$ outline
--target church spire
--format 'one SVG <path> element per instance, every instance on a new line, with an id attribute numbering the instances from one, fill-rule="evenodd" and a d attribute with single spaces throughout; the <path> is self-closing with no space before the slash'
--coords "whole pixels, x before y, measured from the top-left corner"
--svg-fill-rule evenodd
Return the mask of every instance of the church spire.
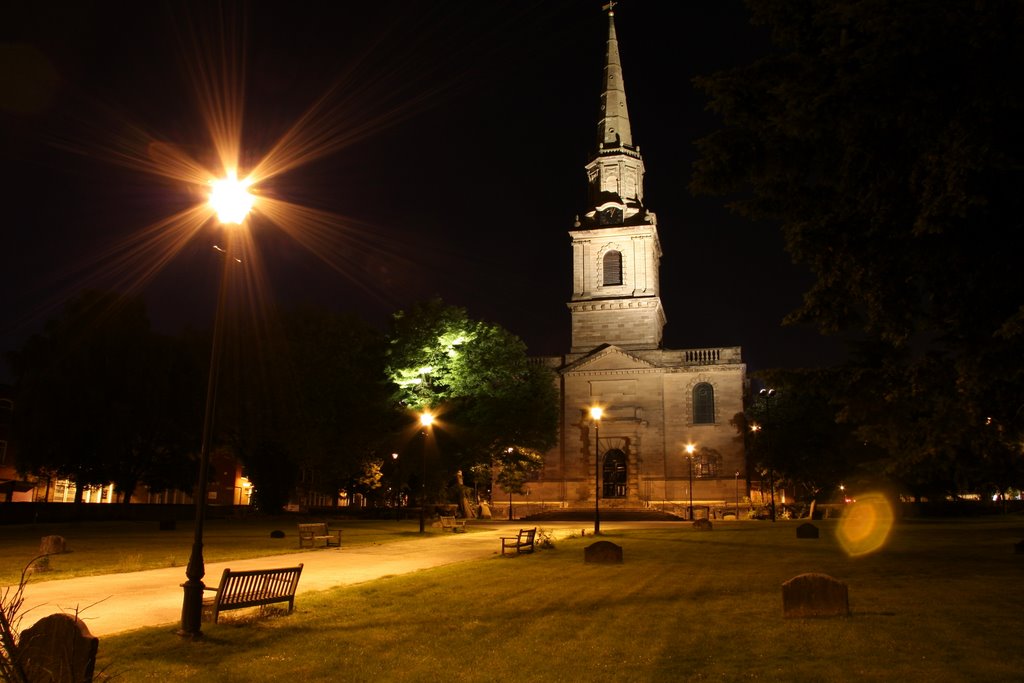
<path id="1" fill-rule="evenodd" d="M 619 225 L 638 222 L 653 222 L 653 215 L 646 211 L 643 200 L 644 190 L 643 186 L 644 166 L 639 147 L 633 144 L 614 18 L 614 7 L 616 3 L 611 0 L 603 8 L 608 14 L 608 26 L 601 107 L 598 123 L 597 147 L 587 167 L 589 209 L 585 212 L 581 225 Z"/>
<path id="2" fill-rule="evenodd" d="M 589 190 L 589 207 L 576 221 L 570 234 L 573 245 L 573 292 L 569 307 L 572 319 L 572 353 L 587 353 L 605 343 L 627 350 L 660 349 L 665 318 L 659 294 L 659 266 L 661 254 L 655 214 L 645 209 L 643 193 L 644 164 L 639 149 L 633 143 L 625 96 L 613 10 L 615 2 L 611 0 L 603 7 L 608 13 L 609 24 L 597 148 L 586 168 Z"/>
<path id="3" fill-rule="evenodd" d="M 598 127 L 598 150 L 623 146 L 632 147 L 632 139 L 617 39 L 614 20 L 614 7 L 616 3 L 612 0 L 602 7 L 608 12 L 609 25 L 604 73 L 604 86 L 601 98 L 601 117 Z"/>

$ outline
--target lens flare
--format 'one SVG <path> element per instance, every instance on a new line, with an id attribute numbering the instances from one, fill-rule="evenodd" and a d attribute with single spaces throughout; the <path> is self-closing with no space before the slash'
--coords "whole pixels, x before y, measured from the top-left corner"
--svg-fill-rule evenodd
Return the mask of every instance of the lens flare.
<path id="1" fill-rule="evenodd" d="M 211 192 L 209 196 L 209 204 L 217 214 L 219 221 L 223 224 L 241 224 L 252 209 L 255 202 L 255 197 L 249 190 L 251 179 L 238 180 L 236 171 L 230 171 L 226 177 L 211 181 Z"/>
<path id="2" fill-rule="evenodd" d="M 849 556 L 860 556 L 874 552 L 883 547 L 893 526 L 894 518 L 893 509 L 887 498 L 878 493 L 869 493 L 858 497 L 857 502 L 848 506 L 838 526 L 837 537 L 842 548 Z"/>

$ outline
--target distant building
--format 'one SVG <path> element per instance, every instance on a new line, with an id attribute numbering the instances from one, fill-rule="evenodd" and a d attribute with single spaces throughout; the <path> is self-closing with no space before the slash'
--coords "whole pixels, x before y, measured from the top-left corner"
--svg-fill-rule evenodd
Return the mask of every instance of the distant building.
<path id="1" fill-rule="evenodd" d="M 529 496 L 518 496 L 518 506 L 539 504 L 593 508 L 596 494 L 603 506 L 637 507 L 656 506 L 684 513 L 692 499 L 694 507 L 731 507 L 747 493 L 744 443 L 729 420 L 742 411 L 747 374 L 739 346 L 674 350 L 662 348 L 662 334 L 666 319 L 659 288 L 660 245 L 656 217 L 644 204 L 644 163 L 638 146 L 634 145 L 623 82 L 613 11 L 609 9 L 607 52 L 596 151 L 586 168 L 589 185 L 589 205 L 569 233 L 572 249 L 571 350 L 564 356 L 540 359 L 557 373 L 562 405 L 558 446 L 546 454 L 544 468 L 537 480 L 528 484 Z M 596 422 L 589 411 L 595 405 L 603 409 L 603 416 Z M 500 506 L 501 495 L 495 491 L 495 503 Z M 688 456 L 687 444 L 695 446 Z"/>
<path id="2" fill-rule="evenodd" d="M 13 388 L 7 385 L 0 385 L 0 504 L 28 502 L 72 503 L 75 499 L 77 486 L 75 481 L 57 476 L 48 476 L 44 473 L 19 476 L 16 465 L 16 441 L 12 434 L 15 417 L 15 397 Z M 231 506 L 247 506 L 251 504 L 253 489 L 238 459 L 228 450 L 220 449 L 213 452 L 211 459 L 211 480 L 208 487 L 208 501 L 210 505 Z M 192 493 L 177 490 L 153 491 L 141 483 L 132 494 L 131 502 L 143 504 L 193 504 Z M 82 503 L 121 503 L 124 498 L 111 483 L 101 485 L 88 485 L 82 492 Z"/>

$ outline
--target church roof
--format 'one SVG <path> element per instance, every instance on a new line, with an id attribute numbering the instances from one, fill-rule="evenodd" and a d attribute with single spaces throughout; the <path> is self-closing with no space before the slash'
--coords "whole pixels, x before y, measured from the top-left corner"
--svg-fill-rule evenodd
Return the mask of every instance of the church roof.
<path id="1" fill-rule="evenodd" d="M 570 363 L 561 369 L 561 373 L 599 371 L 600 370 L 634 370 L 641 369 L 646 370 L 659 367 L 657 365 L 629 353 L 614 345 L 602 345 L 587 355 Z"/>

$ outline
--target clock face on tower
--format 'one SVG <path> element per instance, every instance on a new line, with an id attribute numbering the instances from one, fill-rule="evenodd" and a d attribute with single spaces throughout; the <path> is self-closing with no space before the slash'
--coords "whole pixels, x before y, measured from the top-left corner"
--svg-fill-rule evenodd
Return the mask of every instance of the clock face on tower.
<path id="1" fill-rule="evenodd" d="M 613 225 L 620 224 L 622 220 L 622 210 L 615 207 L 609 207 L 599 212 L 598 217 L 598 223 L 601 225 Z"/>

